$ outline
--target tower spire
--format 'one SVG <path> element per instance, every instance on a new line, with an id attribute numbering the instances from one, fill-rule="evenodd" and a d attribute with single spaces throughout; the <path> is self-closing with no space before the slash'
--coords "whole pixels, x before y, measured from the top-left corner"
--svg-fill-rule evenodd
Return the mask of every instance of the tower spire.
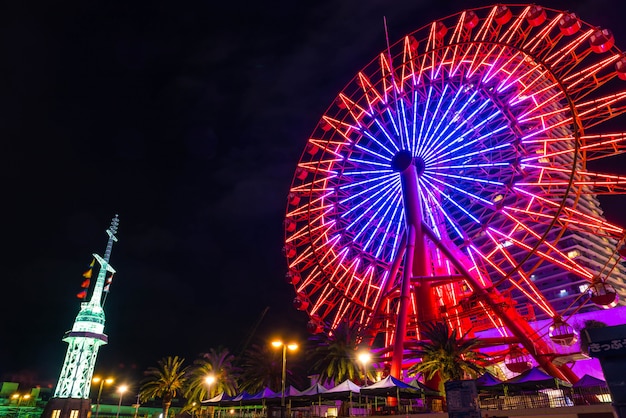
<path id="1" fill-rule="evenodd" d="M 119 219 L 117 213 L 106 231 L 109 237 L 103 258 L 96 254 L 92 254 L 100 265 L 97 279 L 91 299 L 87 302 L 81 303 L 81 308 L 74 322 L 72 329 L 65 334 L 63 340 L 68 343 L 68 347 L 60 376 L 55 391 L 54 396 L 46 405 L 42 418 L 88 418 L 90 411 L 90 405 L 89 394 L 98 351 L 100 346 L 108 343 L 108 336 L 104 333 L 105 317 L 102 305 L 102 298 L 107 272 L 116 273 L 109 263 L 113 243 L 118 241 L 116 235 L 119 223 Z"/>
<path id="2" fill-rule="evenodd" d="M 109 263 L 112 247 L 114 242 L 117 242 L 117 238 L 115 235 L 117 232 L 119 224 L 119 219 L 117 213 L 111 222 L 111 226 L 106 231 L 109 237 L 106 248 L 104 253 L 104 257 L 100 257 L 99 255 L 94 253 L 93 255 L 100 265 L 98 276 L 94 288 L 92 296 L 89 302 L 89 306 L 102 306 L 102 294 L 105 284 L 107 271 L 113 274 L 116 272 Z"/>

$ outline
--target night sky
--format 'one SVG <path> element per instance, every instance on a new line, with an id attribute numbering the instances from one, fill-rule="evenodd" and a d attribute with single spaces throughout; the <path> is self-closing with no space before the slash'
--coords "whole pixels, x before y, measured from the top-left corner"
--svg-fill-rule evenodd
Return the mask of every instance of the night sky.
<path id="1" fill-rule="evenodd" d="M 0 377 L 28 371 L 42 381 L 57 381 L 67 345 L 60 340 L 78 313 L 80 301 L 76 297 L 93 252 L 103 254 L 111 217 L 120 214 L 119 241 L 113 248 L 111 264 L 117 271 L 106 305 L 108 344 L 100 350 L 97 371 L 143 370 L 166 355 L 182 355 L 190 362 L 200 353 L 223 345 L 237 354 L 250 338 L 268 338 L 271 330 L 305 338 L 306 317 L 292 308 L 293 289 L 283 281 L 287 266 L 281 252 L 286 198 L 296 164 L 311 131 L 343 86 L 386 46 L 382 17 L 387 18 L 391 42 L 433 20 L 468 8 L 493 2 L 395 0 L 283 1 L 264 2 L 135 1 L 124 4 L 101 1 L 55 3 L 8 1 L 0 5 L 0 169 L 4 190 L 2 202 L 2 291 L 0 295 Z M 587 22 L 614 30 L 617 46 L 626 50 L 626 32 L 617 1 L 542 1 L 545 6 L 572 10 Z M 606 215 L 614 222 L 621 212 L 615 208 Z"/>

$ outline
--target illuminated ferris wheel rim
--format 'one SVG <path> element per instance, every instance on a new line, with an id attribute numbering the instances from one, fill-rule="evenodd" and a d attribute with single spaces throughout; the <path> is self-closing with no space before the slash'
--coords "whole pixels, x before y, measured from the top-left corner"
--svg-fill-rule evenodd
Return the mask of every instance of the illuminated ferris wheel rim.
<path id="1" fill-rule="evenodd" d="M 387 111 L 390 115 L 384 124 L 392 124 L 403 110 L 400 106 L 413 91 L 420 99 L 429 98 L 424 89 L 427 84 L 411 84 L 412 78 L 428 79 L 428 70 L 445 72 L 446 67 L 476 65 L 478 52 L 492 61 L 506 54 L 492 55 L 493 50 L 500 49 L 516 59 L 508 63 L 545 73 L 535 78 L 550 84 L 542 90 L 540 83 L 535 85 L 545 97 L 547 90 L 553 91 L 552 98 L 560 94 L 561 106 L 551 111 L 556 122 L 550 129 L 540 131 L 528 141 L 549 148 L 560 141 L 572 143 L 566 151 L 554 151 L 535 158 L 533 169 L 553 172 L 554 179 L 550 183 L 531 177 L 517 193 L 526 194 L 523 201 L 539 200 L 541 210 L 529 211 L 525 216 L 549 226 L 537 237 L 529 230 L 523 232 L 532 245 L 521 240 L 514 244 L 527 252 L 527 258 L 536 253 L 545 259 L 555 252 L 550 243 L 543 245 L 554 225 L 558 226 L 555 235 L 561 236 L 571 228 L 595 228 L 612 239 L 620 239 L 624 230 L 603 220 L 578 211 L 576 205 L 585 187 L 605 187 L 609 192 L 622 191 L 623 180 L 588 172 L 585 163 L 591 153 L 601 154 L 602 136 L 585 135 L 585 131 L 600 123 L 591 119 L 607 120 L 608 116 L 601 114 L 601 106 L 623 100 L 623 93 L 594 100 L 583 100 L 595 87 L 587 85 L 589 77 L 612 65 L 620 64 L 620 51 L 614 47 L 611 38 L 599 44 L 600 52 L 613 51 L 612 55 L 596 68 L 586 67 L 587 75 L 569 71 L 556 52 L 542 52 L 539 57 L 532 49 L 541 48 L 540 41 L 551 30 L 561 31 L 561 37 L 571 36 L 579 31 L 584 32 L 576 39 L 578 47 L 603 31 L 585 24 L 588 29 L 582 30 L 583 23 L 571 14 L 541 7 L 533 28 L 544 28 L 539 37 L 515 42 L 469 38 L 436 45 L 437 31 L 443 26 L 442 40 L 449 26 L 457 33 L 460 27 L 472 21 L 478 33 L 495 21 L 498 7 L 479 8 L 459 13 L 425 26 L 395 43 L 367 66 L 348 84 L 329 108 L 311 137 L 302 157 L 292 185 L 286 224 L 286 248 L 292 273 L 305 275 L 296 283 L 296 292 L 312 301 L 304 308 L 314 316 L 333 292 L 342 294 L 343 302 L 337 298 L 332 301 L 332 308 L 345 313 L 349 304 L 357 305 L 365 311 L 371 308 L 375 293 L 382 292 L 390 278 L 386 275 L 397 253 L 386 253 L 383 260 L 358 246 L 354 235 L 344 233 L 347 222 L 342 223 L 347 209 L 340 209 L 349 197 L 340 186 L 339 173 L 346 173 L 344 166 L 360 141 L 354 136 L 366 126 L 371 126 Z M 385 236 L 392 236 L 394 240 L 389 246 L 395 250 L 400 240 L 403 213 L 395 210 L 397 230 L 385 232 Z M 437 59 L 453 49 L 471 58 L 437 65 Z M 512 21 L 519 26 L 529 19 L 537 6 L 511 6 L 523 9 Z M 553 164 L 568 152 L 572 160 L 564 167 L 562 162 L 555 168 L 541 167 L 539 159 L 548 159 Z M 427 46 L 408 60 L 402 58 L 402 54 L 410 53 L 412 42 Z M 575 264 L 561 253 L 559 260 L 551 261 L 563 267 L 576 270 Z M 531 193 L 533 188 L 551 195 L 561 196 L 558 202 Z M 385 163 L 385 170 L 393 171 L 389 160 L 406 147 L 397 147 L 396 153 L 391 153 Z M 430 67 L 422 65 L 417 72 L 409 68 L 410 63 L 425 63 L 431 58 Z M 520 207 L 508 207 L 510 217 L 521 216 Z M 545 11 L 556 12 L 556 16 L 539 21 Z M 365 224 L 373 218 L 362 211 L 360 220 Z M 577 273 L 591 281 L 591 275 L 581 268 Z M 573 25 L 560 26 L 560 21 L 569 17 Z M 614 144 L 621 143 L 624 134 L 616 134 Z M 516 270 L 514 263 L 507 267 L 508 274 Z M 536 115 L 535 119 L 545 123 L 545 115 Z M 487 17 L 477 18 L 478 13 L 488 11 Z M 425 200 L 434 205 L 435 199 L 427 195 Z M 501 28 L 512 28 L 513 24 L 502 23 Z M 419 33 L 425 34 L 419 42 L 414 36 Z M 379 241 L 377 236 L 371 235 L 370 242 Z M 497 247 L 496 238 L 491 237 L 492 246 Z M 430 226 L 437 225 L 438 220 L 430 220 Z M 437 77 L 430 77 L 431 84 L 437 82 Z M 511 29 L 509 39 L 518 33 Z M 462 211 L 462 205 L 456 205 L 455 211 Z M 370 124 L 361 123 L 371 116 Z M 571 85 L 576 85 L 576 91 L 569 91 Z M 502 281 L 510 276 L 504 271 Z M 370 142 L 380 137 L 371 135 Z M 570 34 L 564 33 L 572 28 L 576 29 Z M 594 53 L 593 44 L 587 54 Z M 575 217 L 583 218 L 576 225 Z M 500 222 L 515 222 L 508 218 Z M 354 284 L 345 278 L 355 278 Z M 401 64 L 395 65 L 399 56 Z"/>
<path id="2" fill-rule="evenodd" d="M 361 120 L 358 121 L 358 131 L 361 138 L 345 142 L 342 147 L 346 148 L 345 154 L 352 154 L 354 147 L 358 147 L 361 139 L 366 135 L 376 141 L 375 135 L 369 134 L 368 131 L 368 127 L 374 122 L 363 123 L 365 119 L 376 120 L 373 116 L 364 111 Z M 383 147 L 389 154 L 387 159 L 382 163 L 373 164 L 381 168 L 379 171 L 385 173 L 384 177 L 387 181 L 387 172 L 392 170 L 392 164 L 391 160 L 399 153 L 405 151 L 408 149 L 414 149 L 420 146 L 418 143 L 416 147 L 415 138 L 414 139 L 413 144 L 394 144 L 395 148 L 391 150 Z M 334 172 L 333 178 L 328 180 L 338 187 L 344 189 L 352 186 L 352 180 L 354 179 L 348 176 L 344 176 L 345 172 L 342 168 Z M 469 89 L 475 83 L 480 84 L 480 80 L 476 80 L 481 75 L 479 74 L 475 76 L 473 81 L 459 76 L 460 82 L 456 83 L 456 88 L 459 90 Z M 414 156 L 422 162 L 423 162 L 423 170 L 421 174 L 425 172 L 428 176 L 429 167 L 428 169 L 429 164 L 433 159 L 436 165 L 437 154 L 430 152 L 429 159 L 421 158 L 419 154 Z M 568 192 L 571 187 L 575 169 L 575 162 L 569 169 L 569 178 L 567 184 L 567 189 L 563 191 L 563 198 L 560 205 L 564 205 Z M 393 107 L 394 102 L 390 103 L 379 103 L 374 102 L 371 107 L 379 107 L 383 108 L 382 113 L 386 110 L 390 113 L 398 112 Z M 503 145 L 509 146 L 516 141 L 517 134 L 510 129 L 503 135 L 508 138 L 506 143 Z M 411 93 L 407 91 L 403 91 L 401 96 L 398 92 L 395 98 L 395 104 L 397 101 L 404 100 Z M 574 140 L 574 148 L 570 151 L 574 156 L 574 161 L 577 157 L 578 147 L 578 141 Z M 502 115 L 509 125 L 515 121 L 514 116 L 509 114 L 510 115 Z M 500 168 L 511 165 L 511 162 L 507 161 L 495 163 L 494 166 L 499 166 Z M 465 134 L 461 132 L 453 142 L 455 143 L 463 139 Z M 436 82 L 439 80 L 435 79 L 422 82 L 423 86 L 427 86 L 432 82 Z M 330 124 L 335 124 L 338 122 L 331 121 L 329 117 L 323 120 Z M 393 134 L 383 133 L 390 141 Z M 498 112 L 501 107 L 494 103 L 493 106 Z M 432 171 L 436 172 L 442 170 L 434 166 Z M 330 166 L 326 171 L 333 171 L 334 167 Z M 343 99 L 340 94 L 340 100 L 347 102 L 349 99 Z M 467 160 L 462 168 L 468 168 Z M 460 165 L 452 166 L 457 169 L 462 167 Z M 415 90 L 415 96 L 417 99 L 417 87 Z M 311 182 L 311 187 L 315 186 L 315 182 Z M 328 139 L 328 143 L 332 142 L 333 138 Z M 422 154 L 425 150 L 423 146 L 421 150 Z M 493 98 L 488 98 L 488 101 L 493 101 Z M 457 157 L 453 160 L 459 161 L 459 157 Z M 369 170 L 368 174 L 372 174 L 374 172 Z M 337 197 L 335 196 L 329 196 L 330 199 Z M 495 184 L 487 180 L 486 183 Z M 420 150 L 415 151 L 415 153 L 418 154 Z M 484 119 L 489 120 L 491 116 Z M 343 106 L 348 106 L 345 102 Z M 518 143 L 515 147 L 520 147 Z M 338 227 L 338 229 L 343 229 L 345 228 Z M 321 251 L 325 250 L 322 246 Z M 376 136 L 380 137 L 383 135 L 377 135 Z M 451 46 L 447 46 L 444 48 L 448 48 Z M 515 54 L 507 54 L 511 56 Z M 334 151 L 340 153 L 342 151 Z M 419 59 L 419 56 L 414 59 Z M 325 199 L 323 196 L 322 201 Z M 342 162 L 338 162 L 340 165 Z M 499 184 L 502 186 L 505 184 Z"/>

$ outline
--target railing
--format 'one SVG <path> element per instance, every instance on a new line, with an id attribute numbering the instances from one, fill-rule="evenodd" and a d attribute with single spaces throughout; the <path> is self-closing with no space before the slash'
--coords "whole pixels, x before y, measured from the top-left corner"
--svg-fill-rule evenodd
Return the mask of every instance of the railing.
<path id="1" fill-rule="evenodd" d="M 611 403 L 611 397 L 608 388 L 592 388 L 586 389 L 581 388 L 565 389 L 548 389 L 539 391 L 510 393 L 506 395 L 500 394 L 479 394 L 479 407 L 486 410 L 495 409 L 501 410 L 514 409 L 549 408 L 554 408 L 578 405 L 594 405 L 606 403 Z"/>

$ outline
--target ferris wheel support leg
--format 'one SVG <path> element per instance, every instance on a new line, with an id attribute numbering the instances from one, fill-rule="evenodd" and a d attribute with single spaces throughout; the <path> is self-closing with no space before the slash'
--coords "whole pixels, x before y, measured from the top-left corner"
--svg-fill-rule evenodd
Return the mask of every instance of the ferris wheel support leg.
<path id="1" fill-rule="evenodd" d="M 410 302 L 410 286 L 412 273 L 408 266 L 412 266 L 413 262 L 415 242 L 415 229 L 410 225 L 407 229 L 407 242 L 403 275 L 401 286 L 400 300 L 395 333 L 394 337 L 393 354 L 390 375 L 400 380 L 402 368 L 404 345 L 404 338 L 406 334 L 408 309 Z"/>
<path id="2" fill-rule="evenodd" d="M 394 346 L 391 371 L 391 375 L 396 378 L 401 378 L 404 344 L 408 322 L 408 314 L 411 301 L 411 293 L 413 290 L 417 311 L 417 316 L 416 320 L 418 324 L 430 321 L 436 320 L 438 316 L 430 281 L 426 279 L 421 280 L 411 289 L 412 277 L 429 277 L 432 273 L 426 241 L 422 226 L 423 222 L 418 180 L 420 175 L 423 171 L 423 162 L 415 160 L 409 151 L 400 151 L 393 157 L 392 168 L 400 174 L 402 187 L 403 203 L 406 222 L 407 236 L 407 244 L 405 254 L 403 272 L 396 330 L 394 337 Z"/>

